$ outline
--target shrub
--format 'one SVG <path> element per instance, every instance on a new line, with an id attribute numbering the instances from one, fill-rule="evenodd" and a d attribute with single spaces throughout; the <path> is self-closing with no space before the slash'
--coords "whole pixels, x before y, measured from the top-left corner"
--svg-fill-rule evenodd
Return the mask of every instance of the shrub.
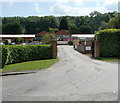
<path id="1" fill-rule="evenodd" d="M 51 34 L 47 34 L 43 36 L 41 41 L 42 41 L 43 44 L 51 44 L 53 40 L 54 42 L 55 38 L 55 35 Z"/>
<path id="2" fill-rule="evenodd" d="M 0 64 L 2 64 L 2 68 L 5 66 L 7 59 L 8 52 L 6 46 L 2 46 L 2 50 L 1 48 L 2 52 L 2 57 L 1 55 L 2 59 L 2 63 Z"/>
<path id="3" fill-rule="evenodd" d="M 71 40 L 69 41 L 68 42 L 69 45 L 73 45 L 73 41 Z"/>
<path id="4" fill-rule="evenodd" d="M 100 56 L 105 57 L 119 57 L 120 55 L 119 50 L 120 50 L 119 46 L 120 44 L 119 39 L 120 41 L 120 29 L 105 29 L 107 30 L 103 30 L 96 32 L 95 39 L 97 39 L 100 43 Z"/>
<path id="5" fill-rule="evenodd" d="M 48 59 L 52 58 L 52 49 L 51 47 L 53 46 L 49 45 L 10 45 L 5 47 L 8 49 L 8 55 L 7 64 L 17 63 L 26 61 L 37 60 Z"/>

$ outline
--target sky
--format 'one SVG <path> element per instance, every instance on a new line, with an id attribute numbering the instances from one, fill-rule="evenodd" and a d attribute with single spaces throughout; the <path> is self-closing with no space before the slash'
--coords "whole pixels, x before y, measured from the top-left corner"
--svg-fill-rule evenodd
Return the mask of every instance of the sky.
<path id="1" fill-rule="evenodd" d="M 87 0 L 48 0 L 50 1 L 46 0 L 23 0 L 25 1 L 21 0 L 16 1 L 14 0 L 3 0 L 5 1 L 1 1 L 2 5 L 2 15 L 0 16 L 5 17 L 20 16 L 24 17 L 31 16 L 47 16 L 51 15 L 58 16 L 83 16 L 88 15 L 92 12 L 96 10 L 97 11 L 103 13 L 111 12 L 114 11 L 118 11 L 118 4 L 119 0 Z"/>

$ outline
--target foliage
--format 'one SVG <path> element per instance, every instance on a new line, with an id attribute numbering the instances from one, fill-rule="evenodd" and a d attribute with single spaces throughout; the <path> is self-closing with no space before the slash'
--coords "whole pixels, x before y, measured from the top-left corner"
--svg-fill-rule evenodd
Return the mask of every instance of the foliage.
<path id="1" fill-rule="evenodd" d="M 68 23 L 66 17 L 63 17 L 60 23 L 59 30 L 68 30 Z"/>
<path id="2" fill-rule="evenodd" d="M 92 32 L 92 28 L 91 27 L 87 25 L 82 25 L 84 26 L 80 26 L 79 31 L 81 34 L 91 34 Z"/>
<path id="3" fill-rule="evenodd" d="M 21 43 L 24 42 L 24 38 L 23 37 L 19 37 L 15 39 L 16 44 L 17 43 Z"/>
<path id="4" fill-rule="evenodd" d="M 69 45 L 73 45 L 73 41 L 71 40 L 69 41 L 68 42 Z"/>
<path id="5" fill-rule="evenodd" d="M 20 24 L 21 23 L 6 23 L 8 24 L 4 24 L 2 27 L 2 32 L 5 34 L 10 34 L 8 33 L 14 34 L 18 33 L 16 34 L 22 34 L 24 29 L 22 27 Z"/>
<path id="6" fill-rule="evenodd" d="M 97 32 L 96 31 L 95 39 L 97 39 L 100 43 L 100 56 L 103 57 L 119 57 L 120 55 L 119 50 L 120 52 L 119 44 L 120 46 L 120 41 L 119 43 L 120 37 L 120 29 L 107 29 L 105 30 L 101 30 Z"/>
<path id="7" fill-rule="evenodd" d="M 100 30 L 101 29 L 120 29 L 120 13 L 116 14 L 116 16 L 111 18 L 111 20 L 110 18 L 108 22 L 103 21 L 101 24 Z"/>
<path id="8" fill-rule="evenodd" d="M 4 44 L 7 45 L 9 44 L 8 40 L 3 41 Z"/>
<path id="9" fill-rule="evenodd" d="M 108 24 L 110 28 L 113 28 L 120 29 L 120 13 L 118 13 L 114 18 L 110 19 L 109 23 Z"/>
<path id="10" fill-rule="evenodd" d="M 71 24 L 70 26 L 69 24 L 69 32 L 72 33 L 79 33 L 79 30 L 75 24 Z"/>
<path id="11" fill-rule="evenodd" d="M 2 47 L 6 49 L 5 50 L 3 49 L 4 50 L 3 53 L 3 57 L 4 55 L 5 57 L 4 52 L 7 48 L 8 51 L 7 54 L 8 55 L 6 64 L 18 63 L 21 62 L 35 60 L 49 59 L 52 58 L 52 52 L 51 45 L 7 45 L 9 46 L 4 46 Z M 4 61 L 3 63 L 5 63 Z"/>
<path id="12" fill-rule="evenodd" d="M 8 52 L 7 48 L 4 46 L 2 46 L 2 69 L 5 65 L 7 60 Z"/>
<path id="13" fill-rule="evenodd" d="M 103 22 L 102 21 L 101 26 L 99 29 L 102 30 L 110 28 L 109 27 L 107 22 Z"/>
<path id="14" fill-rule="evenodd" d="M 47 34 L 43 36 L 41 42 L 44 44 L 51 44 L 53 40 L 54 42 L 55 40 L 55 35 L 53 34 Z"/>
<path id="15" fill-rule="evenodd" d="M 53 16 L 48 16 L 40 17 L 36 16 L 22 17 L 1 17 L 2 19 L 2 25 L 3 29 L 2 31 L 5 35 L 5 33 L 10 34 L 16 34 L 20 33 L 31 34 L 35 34 L 44 31 L 49 31 L 49 28 L 58 29 L 65 29 L 72 33 L 79 33 L 79 28 L 84 25 L 89 26 L 92 28 L 92 32 L 94 33 L 94 32 L 99 30 L 101 28 L 102 22 L 108 23 L 110 19 L 114 18 L 117 14 L 117 12 L 110 12 L 102 14 L 102 13 L 95 11 L 91 13 L 87 16 L 61 16 L 57 17 Z M 50 30 L 51 33 L 56 32 L 56 30 Z M 118 23 L 117 25 L 119 25 Z"/>
<path id="16" fill-rule="evenodd" d="M 57 28 L 48 28 L 48 32 L 52 34 L 56 33 L 58 30 Z"/>

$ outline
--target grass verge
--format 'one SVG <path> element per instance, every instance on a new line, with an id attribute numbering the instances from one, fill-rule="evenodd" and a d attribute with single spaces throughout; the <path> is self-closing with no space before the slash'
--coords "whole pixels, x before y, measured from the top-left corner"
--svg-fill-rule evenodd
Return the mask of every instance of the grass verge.
<path id="1" fill-rule="evenodd" d="M 50 59 L 48 60 L 43 60 L 29 61 L 20 63 L 5 65 L 5 66 L 2 70 L 2 72 L 9 72 L 22 71 L 27 71 L 36 70 L 43 69 L 47 68 L 51 66 L 59 60 L 60 59 Z"/>
<path id="2" fill-rule="evenodd" d="M 120 61 L 120 58 L 114 57 L 100 57 L 96 58 L 96 59 L 104 61 L 112 62 L 116 62 Z"/>

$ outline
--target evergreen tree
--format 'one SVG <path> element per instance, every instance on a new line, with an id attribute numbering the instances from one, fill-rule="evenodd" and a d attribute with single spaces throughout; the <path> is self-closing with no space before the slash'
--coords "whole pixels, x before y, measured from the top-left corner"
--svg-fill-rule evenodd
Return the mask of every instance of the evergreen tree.
<path id="1" fill-rule="evenodd" d="M 63 17 L 60 23 L 59 30 L 68 30 L 68 23 L 66 17 Z"/>

